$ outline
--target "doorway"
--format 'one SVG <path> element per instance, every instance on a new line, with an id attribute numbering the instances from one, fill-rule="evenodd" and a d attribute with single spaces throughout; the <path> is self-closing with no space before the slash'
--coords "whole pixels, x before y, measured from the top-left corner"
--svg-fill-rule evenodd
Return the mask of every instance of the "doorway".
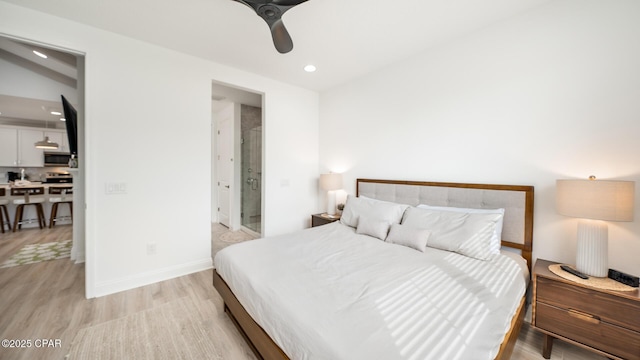
<path id="1" fill-rule="evenodd" d="M 58 214 L 57 218 L 72 217 L 72 225 L 62 222 L 49 229 L 30 224 L 10 235 L 29 245 L 65 243 L 71 242 L 70 259 L 76 263 L 83 263 L 82 268 L 85 273 L 85 297 L 92 297 L 89 291 L 93 277 L 89 270 L 89 261 L 85 257 L 85 220 L 84 213 L 85 155 L 84 128 L 85 54 L 80 52 L 13 36 L 0 34 L 0 65 L 5 66 L 7 71 L 17 75 L 3 84 L 7 87 L 0 86 L 0 101 L 6 109 L 0 117 L 0 125 L 8 128 L 44 130 L 45 136 L 49 136 L 59 145 L 58 149 L 50 150 L 65 153 L 70 152 L 71 139 L 67 136 L 65 122 L 61 119 L 62 111 L 61 95 L 68 99 L 77 111 L 77 153 L 81 160 L 77 168 L 71 169 L 64 167 L 42 167 L 43 163 L 32 165 L 0 167 L 0 178 L 6 172 L 24 168 L 31 185 L 43 188 L 43 205 L 45 218 L 50 221 L 52 203 L 49 190 L 54 179 L 71 176 L 73 180 L 73 202 L 75 210 L 72 214 L 69 208 L 65 207 Z M 34 217 L 25 213 L 24 218 Z M 27 145 L 34 143 L 28 140 Z M 38 156 L 42 160 L 42 152 Z M 10 210 L 15 211 L 13 205 Z"/>
<path id="2" fill-rule="evenodd" d="M 262 213 L 263 209 L 263 190 L 262 181 L 264 170 L 263 153 L 264 143 L 263 131 L 264 127 L 262 106 L 263 95 L 255 92 L 220 83 L 213 81 L 212 86 L 212 218 L 212 223 L 221 223 L 233 231 L 241 230 L 259 236 L 263 233 Z"/>

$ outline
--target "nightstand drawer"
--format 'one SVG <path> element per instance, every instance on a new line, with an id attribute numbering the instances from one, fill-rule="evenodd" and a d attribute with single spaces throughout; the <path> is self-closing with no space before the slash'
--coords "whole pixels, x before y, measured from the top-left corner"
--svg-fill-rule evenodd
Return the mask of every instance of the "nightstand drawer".
<path id="1" fill-rule="evenodd" d="M 636 360 L 640 359 L 640 333 L 635 332 L 624 328 L 601 321 L 596 317 L 591 314 L 578 311 L 574 309 L 569 310 L 537 302 L 535 327 L 549 331 L 558 335 L 563 336 L 595 348 L 626 359 L 632 359 Z M 629 317 L 636 317 L 635 314 L 629 314 Z"/>
<path id="2" fill-rule="evenodd" d="M 536 296 L 538 302 L 543 303 L 565 309 L 573 309 L 578 311 L 596 316 L 600 319 L 605 322 L 623 327 L 640 333 L 640 315 L 638 315 L 640 310 L 638 302 L 618 296 L 614 296 L 603 292 L 576 286 L 569 285 L 565 283 L 548 279 L 543 277 L 538 277 L 537 281 Z"/>

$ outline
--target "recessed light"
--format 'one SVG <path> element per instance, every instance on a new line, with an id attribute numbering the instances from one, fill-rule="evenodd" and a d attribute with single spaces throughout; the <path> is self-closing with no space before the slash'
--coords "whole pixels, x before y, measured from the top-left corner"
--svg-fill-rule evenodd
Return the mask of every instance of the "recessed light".
<path id="1" fill-rule="evenodd" d="M 60 121 L 64 121 L 63 122 L 67 120 L 64 118 L 60 118 Z"/>
<path id="2" fill-rule="evenodd" d="M 53 115 L 57 116 L 62 115 L 62 113 L 57 111 L 51 111 L 50 113 Z"/>
<path id="3" fill-rule="evenodd" d="M 42 58 L 47 59 L 48 57 L 48 56 L 42 53 L 35 50 L 33 50 L 33 53 Z"/>
<path id="4" fill-rule="evenodd" d="M 313 64 L 309 64 L 305 66 L 304 69 L 307 72 L 315 72 L 317 70 L 316 66 L 312 65 Z"/>

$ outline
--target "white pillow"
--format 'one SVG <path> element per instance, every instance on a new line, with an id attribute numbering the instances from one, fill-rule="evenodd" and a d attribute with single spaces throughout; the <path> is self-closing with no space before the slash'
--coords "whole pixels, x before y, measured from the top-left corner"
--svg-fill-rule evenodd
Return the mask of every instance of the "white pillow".
<path id="1" fill-rule="evenodd" d="M 471 257 L 483 260 L 489 259 L 493 254 L 491 250 L 491 239 L 494 233 L 501 214 L 466 213 L 431 209 L 417 208 L 408 208 L 401 224 L 430 230 L 431 232 L 427 246 L 459 253 Z"/>
<path id="2" fill-rule="evenodd" d="M 358 225 L 358 218 L 362 216 L 388 222 L 388 224 L 399 223 L 401 220 L 404 212 L 408 205 L 406 205 L 371 199 L 364 199 L 348 195 L 340 220 L 342 224 L 356 228 Z"/>
<path id="3" fill-rule="evenodd" d="M 361 234 L 372 236 L 384 241 L 387 236 L 389 229 L 390 224 L 386 221 L 365 217 L 361 216 L 359 219 L 356 231 L 356 233 Z"/>
<path id="4" fill-rule="evenodd" d="M 463 208 L 453 207 L 438 206 L 434 206 L 423 204 L 416 206 L 419 208 L 439 210 L 456 212 L 469 213 L 501 214 L 502 215 L 494 228 L 494 232 L 491 239 L 490 248 L 491 253 L 496 254 L 500 254 L 502 235 L 502 233 L 505 208 L 491 209 Z"/>
<path id="5" fill-rule="evenodd" d="M 385 241 L 396 244 L 405 246 L 424 252 L 426 249 L 429 237 L 431 233 L 429 230 L 411 227 L 406 225 L 396 224 L 392 224 L 388 235 Z"/>

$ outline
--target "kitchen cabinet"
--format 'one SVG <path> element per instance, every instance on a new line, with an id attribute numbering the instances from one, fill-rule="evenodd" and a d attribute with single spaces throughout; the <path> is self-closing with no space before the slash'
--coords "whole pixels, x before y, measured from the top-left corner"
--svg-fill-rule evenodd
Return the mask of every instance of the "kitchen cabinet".
<path id="1" fill-rule="evenodd" d="M 43 150 L 35 148 L 35 143 L 42 140 L 44 135 L 42 130 L 26 130 L 22 129 L 18 131 L 18 165 L 22 167 L 44 167 Z"/>
<path id="2" fill-rule="evenodd" d="M 57 143 L 60 147 L 56 150 L 47 150 L 47 152 L 52 152 L 69 153 L 69 149 L 67 136 L 65 131 L 46 130 L 44 133 L 44 136 L 48 136 L 50 141 Z"/>
<path id="3" fill-rule="evenodd" d="M 42 140 L 44 135 L 42 130 L 21 129 L 11 128 L 0 128 L 0 166 L 11 167 L 43 167 L 43 150 L 35 148 L 35 142 Z"/>
<path id="4" fill-rule="evenodd" d="M 0 166 L 15 166 L 18 158 L 18 143 L 17 130 L 8 128 L 0 128 Z"/>

